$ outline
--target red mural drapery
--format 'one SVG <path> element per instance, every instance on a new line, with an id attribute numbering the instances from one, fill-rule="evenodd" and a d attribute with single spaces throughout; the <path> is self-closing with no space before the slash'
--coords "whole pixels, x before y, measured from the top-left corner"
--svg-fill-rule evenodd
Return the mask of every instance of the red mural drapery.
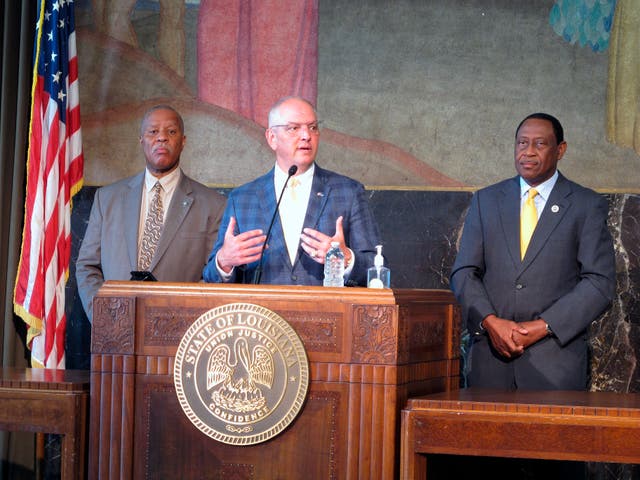
<path id="1" fill-rule="evenodd" d="M 236 112 L 262 125 L 266 125 L 269 107 L 279 98 L 286 95 L 298 95 L 315 104 L 317 95 L 318 47 L 318 0 L 301 0 L 294 2 L 283 2 L 279 0 L 202 0 L 199 11 L 197 38 L 198 48 L 198 95 L 201 100 Z"/>

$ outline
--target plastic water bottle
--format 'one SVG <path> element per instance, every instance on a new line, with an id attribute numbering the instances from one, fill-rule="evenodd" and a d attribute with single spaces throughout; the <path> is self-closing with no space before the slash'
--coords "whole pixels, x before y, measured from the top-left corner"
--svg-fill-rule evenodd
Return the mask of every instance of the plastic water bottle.
<path id="1" fill-rule="evenodd" d="M 331 247 L 327 252 L 325 259 L 324 270 L 324 277 L 323 286 L 336 287 L 344 287 L 344 255 L 339 247 L 339 242 L 331 242 Z"/>
<path id="2" fill-rule="evenodd" d="M 367 274 L 367 286 L 370 288 L 390 288 L 390 270 L 384 266 L 384 259 L 382 255 L 382 245 L 376 245 L 377 253 L 374 259 L 374 266 L 369 268 Z"/>

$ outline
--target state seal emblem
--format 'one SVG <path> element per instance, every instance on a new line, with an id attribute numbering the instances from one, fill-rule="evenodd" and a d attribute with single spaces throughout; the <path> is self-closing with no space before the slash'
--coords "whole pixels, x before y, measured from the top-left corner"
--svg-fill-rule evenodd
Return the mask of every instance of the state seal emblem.
<path id="1" fill-rule="evenodd" d="M 224 443 L 236 445 L 250 445 L 263 442 L 279 434 L 293 421 L 303 406 L 309 383 L 309 367 L 304 346 L 294 329 L 277 314 L 261 306 L 245 303 L 232 303 L 212 309 L 200 316 L 185 333 L 179 345 L 174 364 L 174 383 L 178 399 L 185 414 L 196 427 L 211 438 Z"/>

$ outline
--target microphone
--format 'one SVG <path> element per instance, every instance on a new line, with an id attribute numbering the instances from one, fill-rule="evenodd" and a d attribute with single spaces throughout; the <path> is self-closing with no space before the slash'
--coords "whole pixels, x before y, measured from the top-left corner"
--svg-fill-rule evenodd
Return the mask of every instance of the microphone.
<path id="1" fill-rule="evenodd" d="M 294 176 L 298 169 L 297 165 L 292 165 L 288 171 L 288 176 L 284 184 L 278 199 L 275 210 L 271 219 L 271 221 L 267 231 L 265 241 L 262 248 L 259 262 L 257 267 L 254 273 L 253 284 L 259 284 L 261 279 L 263 263 L 264 253 L 266 247 L 270 237 L 271 232 L 276 216 L 279 211 L 279 206 L 285 190 L 289 180 L 293 176 Z"/>

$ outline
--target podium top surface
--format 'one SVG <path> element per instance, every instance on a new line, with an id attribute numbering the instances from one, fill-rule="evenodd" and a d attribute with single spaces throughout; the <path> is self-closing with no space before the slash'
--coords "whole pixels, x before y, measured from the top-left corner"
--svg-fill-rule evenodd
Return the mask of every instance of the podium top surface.
<path id="1" fill-rule="evenodd" d="M 224 294 L 232 296 L 249 296 L 256 299 L 260 299 L 278 296 L 287 296 L 291 298 L 322 300 L 334 300 L 348 297 L 363 303 L 396 303 L 400 301 L 453 302 L 453 295 L 450 290 L 440 289 L 377 289 L 361 287 L 336 287 L 285 285 L 220 284 L 207 283 L 144 282 L 136 281 L 106 281 L 98 292 L 97 296 L 110 296 L 126 294 L 131 295 L 202 295 Z"/>

